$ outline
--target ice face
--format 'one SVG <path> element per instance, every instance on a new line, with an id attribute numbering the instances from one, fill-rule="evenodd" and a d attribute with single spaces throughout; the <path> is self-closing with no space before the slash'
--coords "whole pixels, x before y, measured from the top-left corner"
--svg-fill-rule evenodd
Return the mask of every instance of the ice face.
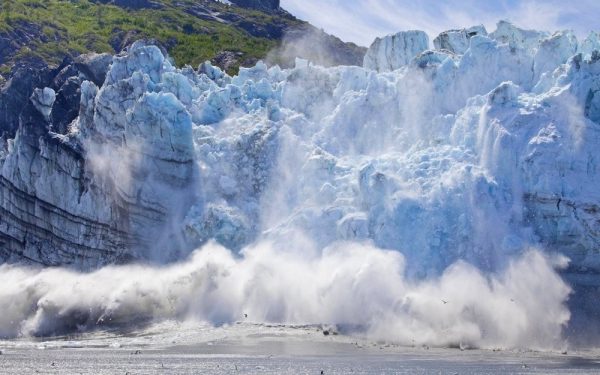
<path id="1" fill-rule="evenodd" d="M 582 61 L 580 70 L 563 64 L 578 46 L 571 34 L 560 33 L 543 40 L 543 33 L 528 32 L 502 22 L 492 39 L 482 35 L 472 36 L 463 57 L 432 53 L 419 56 L 412 64 L 392 74 L 377 74 L 369 70 L 353 67 L 323 68 L 300 62 L 291 70 L 270 69 L 260 64 L 231 78 L 206 63 L 201 69 L 204 74 L 189 80 L 176 71 L 162 74 L 153 80 L 162 91 L 178 92 L 179 101 L 192 118 L 195 155 L 202 171 L 202 201 L 186 214 L 186 232 L 200 243 L 212 237 L 237 250 L 259 235 L 274 237 L 300 229 L 322 247 L 338 240 L 373 240 L 380 247 L 402 250 L 415 265 L 409 269 L 417 275 L 439 272 L 456 259 L 465 259 L 492 269 L 529 244 L 543 242 L 551 246 L 562 244 L 562 249 L 590 246 L 596 241 L 587 228 L 591 219 L 571 216 L 563 208 L 552 214 L 545 212 L 559 200 L 577 205 L 596 204 L 595 175 L 576 166 L 596 169 L 593 155 L 598 107 L 592 94 L 598 82 L 593 61 Z M 408 64 L 417 51 L 425 48 L 426 40 L 420 33 L 408 33 L 387 41 L 401 40 L 406 49 L 399 66 Z M 530 93 L 543 73 L 548 87 L 543 92 Z M 559 155 L 565 167 L 554 177 L 552 165 Z M 583 189 L 575 186 L 579 172 L 588 182 Z M 552 234 L 556 225 L 564 227 L 564 239 Z"/>
<path id="2" fill-rule="evenodd" d="M 383 72 L 396 70 L 406 65 L 418 54 L 428 49 L 429 45 L 429 39 L 426 33 L 419 31 L 406 31 L 384 37 L 385 38 L 377 38 L 370 47 L 364 59 L 363 67 Z"/>
<path id="3" fill-rule="evenodd" d="M 178 162 L 195 160 L 201 173 L 197 199 L 186 212 L 181 230 L 192 244 L 200 245 L 213 237 L 231 249 L 240 249 L 258 238 L 285 239 L 291 232 L 301 232 L 321 249 L 337 241 L 372 241 L 379 247 L 403 251 L 408 261 L 408 272 L 419 278 L 441 273 L 450 263 L 462 258 L 486 269 L 495 269 L 528 246 L 541 244 L 574 257 L 576 264 L 595 264 L 593 252 L 580 250 L 594 248 L 598 242 L 593 208 L 599 200 L 596 155 L 600 111 L 598 61 L 576 55 L 578 42 L 570 32 L 551 34 L 524 30 L 502 21 L 489 37 L 481 27 L 459 31 L 469 35 L 459 54 L 444 51 L 427 51 L 428 38 L 423 32 L 407 32 L 376 40 L 365 60 L 366 68 L 352 67 L 323 68 L 300 60 L 293 69 L 285 70 L 260 63 L 252 68 L 244 68 L 233 78 L 206 62 L 198 71 L 173 68 L 157 48 L 140 44 L 132 46 L 127 55 L 115 58 L 104 85 L 96 92 L 90 83 L 82 89 L 82 114 L 94 99 L 95 120 L 79 119 L 82 138 L 88 125 L 109 138 L 121 133 L 127 144 L 142 143 L 146 154 Z M 170 170 L 171 178 L 185 178 L 187 171 Z"/>
<path id="4" fill-rule="evenodd" d="M 502 43 L 506 43 L 512 48 L 520 48 L 528 50 L 532 52 L 536 50 L 541 40 L 548 37 L 548 33 L 534 30 L 527 30 L 519 28 L 507 21 L 500 21 L 497 25 L 497 29 L 489 35 L 490 37 Z"/>
<path id="5" fill-rule="evenodd" d="M 588 59 L 591 58 L 593 51 L 597 51 L 600 50 L 600 35 L 598 32 L 592 31 L 585 40 L 581 43 L 579 51 L 584 55 L 582 56 Z"/>
<path id="6" fill-rule="evenodd" d="M 436 50 L 443 50 L 458 54 L 463 54 L 469 49 L 469 41 L 473 36 L 478 35 L 487 36 L 487 30 L 482 26 L 475 26 L 467 29 L 455 30 L 450 30 L 442 33 L 435 38 L 433 42 Z"/>
<path id="7" fill-rule="evenodd" d="M 578 46 L 576 37 L 570 32 L 558 32 L 541 41 L 534 59 L 534 81 L 539 80 L 540 76 L 545 73 L 550 74 L 555 70 L 557 66 L 563 64 L 577 52 Z"/>

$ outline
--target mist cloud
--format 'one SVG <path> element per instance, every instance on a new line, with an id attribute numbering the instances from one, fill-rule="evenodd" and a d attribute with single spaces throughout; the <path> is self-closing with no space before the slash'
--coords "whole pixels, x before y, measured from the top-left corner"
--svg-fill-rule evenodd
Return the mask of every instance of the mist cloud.
<path id="1" fill-rule="evenodd" d="M 218 325 L 242 320 L 245 313 L 251 322 L 303 324 L 339 324 L 356 328 L 354 333 L 372 339 L 410 345 L 422 344 L 448 346 L 557 349 L 563 346 L 561 331 L 570 318 L 565 303 L 571 291 L 554 270 L 565 265 L 565 259 L 548 257 L 535 250 L 529 251 L 496 275 L 487 276 L 467 263 L 459 262 L 449 267 L 440 277 L 421 282 L 404 278 L 405 262 L 402 253 L 378 249 L 368 244 L 336 243 L 320 253 L 305 247 L 282 249 L 269 242 L 262 242 L 243 250 L 241 258 L 213 243 L 197 251 L 186 261 L 165 267 L 151 267 L 138 265 L 109 267 L 87 274 L 61 269 L 31 269 L 7 265 L 0 266 L 0 304 L 4 307 L 0 322 L 0 336 L 7 338 L 34 335 L 50 335 L 108 327 L 121 327 L 170 319 L 203 321 Z"/>

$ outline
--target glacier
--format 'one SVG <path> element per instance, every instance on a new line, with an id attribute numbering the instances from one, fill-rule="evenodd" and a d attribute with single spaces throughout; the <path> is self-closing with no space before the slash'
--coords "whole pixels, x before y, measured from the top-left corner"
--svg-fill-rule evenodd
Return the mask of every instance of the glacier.
<path id="1" fill-rule="evenodd" d="M 288 286 L 284 264 L 326 255 L 343 245 L 365 247 L 366 265 L 373 255 L 376 272 L 366 269 L 378 290 L 405 282 L 392 277 L 379 280 L 374 275 L 404 274 L 408 283 L 450 278 L 456 264 L 475 283 L 496 285 L 489 294 L 502 290 L 502 308 L 513 293 L 532 300 L 543 287 L 530 280 L 498 282 L 477 275 L 510 272 L 519 259 L 531 259 L 532 269 L 548 280 L 548 302 L 506 316 L 529 316 L 552 310 L 548 320 L 528 330 L 480 341 L 470 329 L 478 314 L 452 327 L 461 333 L 445 341 L 432 333 L 423 342 L 446 344 L 466 339 L 477 344 L 515 346 L 534 331 L 532 346 L 555 339 L 569 319 L 563 307 L 569 294 L 566 284 L 547 270 L 560 263 L 562 276 L 572 286 L 585 291 L 586 314 L 600 310 L 593 302 L 600 283 L 600 38 L 596 32 L 581 42 L 569 30 L 550 33 L 521 29 L 503 20 L 491 34 L 481 26 L 448 31 L 434 39 L 432 50 L 425 32 L 409 31 L 377 39 L 367 53 L 363 67 L 320 67 L 300 58 L 291 70 L 259 63 L 232 77 L 207 62 L 200 66 L 177 68 L 158 47 L 138 41 L 123 54 L 113 57 L 103 82 L 82 81 L 79 114 L 64 134 L 52 133 L 51 142 L 42 136 L 43 124 L 49 124 L 56 93 L 50 88 L 36 90 L 31 99 L 33 117 L 23 120 L 15 138 L 0 142 L 0 170 L 5 187 L 0 192 L 2 208 L 20 220 L 0 220 L 0 229 L 18 251 L 2 251 L 6 260 L 93 269 L 119 261 L 143 261 L 161 264 L 183 259 L 197 248 L 227 248 L 242 258 L 252 259 L 253 250 L 267 243 L 281 268 L 264 265 L 244 270 L 245 277 L 260 279 L 261 268 Z M 373 296 L 360 301 L 420 317 L 430 301 L 411 309 L 400 292 Z M 344 314 L 278 312 L 252 311 L 266 321 L 349 320 Z M 20 190 L 48 205 L 60 208 L 48 228 L 40 216 L 15 206 Z M 273 297 L 257 296 L 254 307 L 285 302 L 284 291 L 262 286 L 257 291 Z M 19 279 L 21 287 L 32 289 L 13 266 L 3 266 L 0 281 Z M 227 295 L 209 295 L 205 303 L 241 309 Z M 61 309 L 43 294 L 28 301 L 42 310 L 50 302 L 50 312 Z M 236 319 L 232 314 L 211 311 L 201 316 L 217 323 Z M 47 332 L 41 316 L 27 320 L 27 332 Z M 215 276 L 237 262 L 218 252 Z M 47 231 L 63 231 L 70 242 L 42 241 Z M 369 323 L 385 309 L 373 308 L 358 319 L 359 324 Z M 379 259 L 370 247 L 401 253 L 401 261 L 388 254 Z M 443 285 L 414 287 L 416 295 L 429 287 L 433 296 L 445 289 Z M 439 333 L 435 320 L 425 318 L 415 323 Z M 397 323 L 395 314 L 388 325 L 372 325 L 372 332 L 384 332 Z M 71 158 L 55 151 L 66 146 L 84 156 Z M 338 272 L 341 278 L 362 272 L 360 267 Z M 97 305 L 82 295 L 79 308 Z M 17 331 L 0 323 L 0 331 L 9 336 Z M 337 262 L 325 259 L 323 266 L 335 271 Z M 59 286 L 46 280 L 50 295 Z M 169 315 L 167 307 L 160 307 L 159 316 Z M 39 281 L 49 277 L 45 271 L 39 271 Z M 571 262 L 555 261 L 559 253 Z M 40 231 L 27 230 L 26 221 Z M 463 270 L 464 261 L 475 268 Z M 63 316 L 74 316 L 67 307 Z"/>
<path id="2" fill-rule="evenodd" d="M 201 238 L 219 238 L 221 243 L 232 248 L 242 248 L 241 236 L 249 240 L 259 235 L 273 237 L 298 229 L 322 248 L 338 240 L 373 240 L 379 247 L 400 250 L 414 261 L 414 274 L 438 273 L 459 258 L 492 269 L 527 246 L 540 244 L 550 251 L 558 251 L 572 258 L 572 266 L 593 269 L 598 266 L 597 182 L 598 102 L 598 54 L 579 55 L 576 38 L 567 31 L 550 35 L 522 30 L 503 22 L 489 38 L 483 31 L 470 38 L 470 47 L 462 56 L 443 49 L 417 53 L 395 48 L 399 39 L 407 46 L 423 45 L 424 34 L 410 32 L 373 43 L 375 51 L 396 51 L 400 58 L 374 53 L 383 62 L 380 73 L 373 70 L 367 53 L 365 68 L 341 67 L 325 69 L 299 60 L 295 69 L 285 70 L 260 64 L 232 78 L 211 71 L 213 88 L 203 92 L 189 109 L 194 125 L 194 141 L 201 172 L 203 201 L 186 216 L 186 232 Z M 404 61 L 415 53 L 410 63 Z"/>

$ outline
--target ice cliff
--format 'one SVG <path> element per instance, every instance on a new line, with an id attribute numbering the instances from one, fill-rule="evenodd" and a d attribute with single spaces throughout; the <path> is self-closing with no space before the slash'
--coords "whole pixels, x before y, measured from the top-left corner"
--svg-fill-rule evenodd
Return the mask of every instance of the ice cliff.
<path id="1" fill-rule="evenodd" d="M 185 196 L 195 197 L 196 166 L 191 136 L 192 123 L 189 115 L 180 101 L 165 93 L 152 93 L 151 88 L 162 74 L 164 55 L 156 48 L 136 48 L 126 57 L 111 57 L 107 55 L 90 55 L 60 67 L 53 73 L 52 88 L 36 89 L 20 115 L 18 129 L 12 140 L 6 131 L 1 139 L 0 166 L 0 254 L 4 260 L 24 260 L 45 265 L 69 265 L 84 269 L 95 268 L 106 264 L 150 257 L 157 260 L 177 257 L 166 253 L 150 256 L 149 250 L 162 241 L 165 249 L 176 249 L 166 227 L 171 220 L 176 221 L 179 214 L 179 205 L 187 202 Z M 3 99 L 19 93 L 24 82 L 13 79 L 2 90 Z M 174 202 L 174 196 L 185 195 Z"/>
<path id="2" fill-rule="evenodd" d="M 337 241 L 371 241 L 380 248 L 400 250 L 406 255 L 410 275 L 420 278 L 439 273 L 455 260 L 464 259 L 487 271 L 503 266 L 507 260 L 531 246 L 567 255 L 573 262 L 566 272 L 581 282 L 600 286 L 600 152 L 600 41 L 595 32 L 582 42 L 569 32 L 546 33 L 524 30 L 502 21 L 490 35 L 481 27 L 448 31 L 434 39 L 435 49 L 430 49 L 428 35 L 414 30 L 376 40 L 365 58 L 365 67 L 318 67 L 300 59 L 292 70 L 260 64 L 231 77 L 207 62 L 198 68 L 176 68 L 157 47 L 136 42 L 128 51 L 103 63 L 98 56 L 79 62 L 81 68 L 50 88 L 36 90 L 21 113 L 16 137 L 3 136 L 0 145 L 0 254 L 5 261 L 27 260 L 47 265 L 67 264 L 87 269 L 118 261 L 141 259 L 161 262 L 175 258 L 212 239 L 236 251 L 262 237 L 282 246 L 308 240 L 321 249 Z M 77 90 L 78 108 L 67 125 L 59 114 L 70 90 Z"/>
<path id="3" fill-rule="evenodd" d="M 382 72 L 395 70 L 409 63 L 415 57 L 419 54 L 428 49 L 429 43 L 429 39 L 426 33 L 422 31 L 406 31 L 384 37 L 385 38 L 377 38 L 369 48 L 364 58 L 364 67 Z"/>

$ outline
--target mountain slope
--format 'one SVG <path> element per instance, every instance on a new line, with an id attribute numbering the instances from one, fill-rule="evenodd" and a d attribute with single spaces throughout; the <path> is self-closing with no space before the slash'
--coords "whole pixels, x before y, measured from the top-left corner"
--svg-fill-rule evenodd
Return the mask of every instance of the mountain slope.
<path id="1" fill-rule="evenodd" d="M 247 1 L 237 1 L 241 6 L 230 5 L 214 0 L 49 0 L 12 0 L 1 3 L 0 15 L 0 74 L 7 76 L 15 62 L 27 58 L 40 58 L 50 64 L 59 64 L 65 56 L 73 57 L 83 53 L 119 52 L 136 40 L 145 38 L 154 40 L 166 49 L 177 65 L 189 64 L 195 66 L 204 61 L 212 60 L 231 72 L 241 65 L 248 66 L 267 56 L 268 52 L 279 45 L 286 33 L 300 30 L 302 34 L 318 32 L 314 27 L 280 9 L 277 2 L 263 0 Z M 365 49 L 349 43 L 342 43 L 336 38 L 321 32 L 325 36 L 326 42 L 348 51 L 345 59 L 338 59 L 332 63 L 356 65 L 361 63 Z"/>

